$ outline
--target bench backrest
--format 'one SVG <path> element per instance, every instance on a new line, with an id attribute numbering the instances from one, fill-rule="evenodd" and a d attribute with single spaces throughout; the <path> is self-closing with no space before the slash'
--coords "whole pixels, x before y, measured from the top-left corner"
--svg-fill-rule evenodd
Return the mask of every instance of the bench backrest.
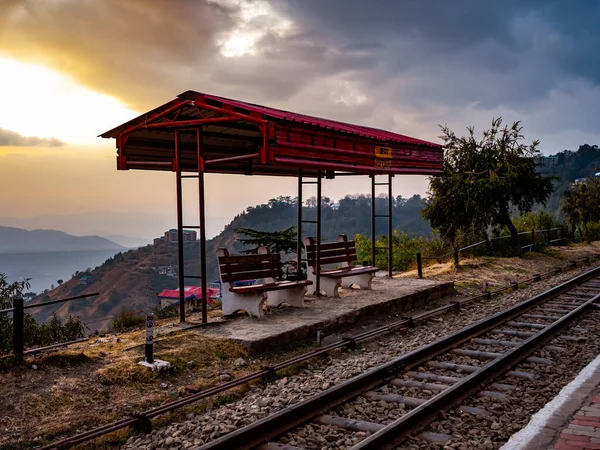
<path id="1" fill-rule="evenodd" d="M 260 247 L 258 255 L 229 255 L 228 249 L 222 248 L 218 248 L 217 253 L 221 282 L 231 282 L 254 279 L 262 278 L 269 282 L 283 275 L 281 260 L 280 254 L 270 254 L 267 249 Z"/>
<path id="2" fill-rule="evenodd" d="M 354 241 L 349 241 L 345 235 L 338 235 L 337 242 L 325 243 L 321 243 L 319 247 L 320 264 L 323 265 L 341 263 L 343 267 L 347 267 L 357 260 L 356 246 Z M 308 266 L 312 267 L 316 266 L 317 247 L 315 239 L 311 237 L 306 237 L 304 241 Z"/>

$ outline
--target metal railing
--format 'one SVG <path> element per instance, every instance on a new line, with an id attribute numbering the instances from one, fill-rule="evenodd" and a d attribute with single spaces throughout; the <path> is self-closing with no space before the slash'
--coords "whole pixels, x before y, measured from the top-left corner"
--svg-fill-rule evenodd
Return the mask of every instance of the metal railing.
<path id="1" fill-rule="evenodd" d="M 25 304 L 24 299 L 20 297 L 13 299 L 13 307 L 0 310 L 0 314 L 4 314 L 13 313 L 13 355 L 17 360 L 22 361 L 25 354 L 33 353 L 55 347 L 81 341 L 86 339 L 81 339 L 39 348 L 25 351 L 25 331 L 24 326 L 25 310 L 35 308 L 77 300 L 91 297 L 99 295 L 99 293 L 92 293 L 67 298 L 40 303 L 30 304 Z"/>

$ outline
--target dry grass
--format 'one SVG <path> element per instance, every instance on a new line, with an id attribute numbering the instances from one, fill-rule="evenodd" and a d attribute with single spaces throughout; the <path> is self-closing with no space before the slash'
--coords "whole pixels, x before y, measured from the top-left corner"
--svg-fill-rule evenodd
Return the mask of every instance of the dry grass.
<path id="1" fill-rule="evenodd" d="M 5 428 L 7 433 L 0 435 L 0 448 L 25 448 L 69 434 L 123 417 L 134 411 L 142 410 L 174 400 L 187 393 L 183 387 L 190 384 L 203 389 L 221 382 L 220 374 L 227 373 L 236 378 L 259 368 L 259 363 L 252 363 L 245 349 L 239 345 L 229 341 L 209 339 L 190 331 L 163 337 L 155 350 L 155 357 L 171 362 L 171 371 L 159 374 L 154 373 L 136 364 L 143 359 L 143 346 L 131 351 L 123 351 L 142 338 L 142 332 L 136 331 L 115 337 L 101 338 L 38 358 L 28 359 L 26 367 L 0 372 L 0 393 L 6 406 L 0 410 L 0 428 Z M 226 396 L 197 404 L 180 411 L 175 415 L 204 410 L 214 402 L 227 402 Z M 114 448 L 113 443 L 122 441 L 111 435 L 88 448 Z M 243 367 L 233 367 L 233 361 L 243 357 L 249 364 Z M 244 392 L 245 387 L 228 394 L 232 400 Z M 161 383 L 167 383 L 168 389 L 161 388 Z"/>
<path id="2" fill-rule="evenodd" d="M 452 262 L 430 265 L 423 268 L 424 278 L 440 281 L 454 281 L 456 289 L 461 293 L 467 295 L 482 291 L 486 285 L 491 288 L 504 285 L 528 278 L 533 274 L 542 273 L 563 265 L 572 260 L 600 252 L 600 241 L 590 244 L 574 244 L 567 246 L 545 248 L 543 253 L 529 252 L 522 257 L 499 258 L 495 257 L 468 257 L 460 259 L 460 265 L 457 269 Z M 415 278 L 417 274 L 416 269 L 399 275 L 398 278 Z"/>

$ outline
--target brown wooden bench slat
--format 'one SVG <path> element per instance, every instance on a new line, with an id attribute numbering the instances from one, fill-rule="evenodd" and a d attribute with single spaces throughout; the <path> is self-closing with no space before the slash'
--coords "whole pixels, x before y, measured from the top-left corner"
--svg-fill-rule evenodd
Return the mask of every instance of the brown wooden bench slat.
<path id="1" fill-rule="evenodd" d="M 248 255 L 240 255 L 222 256 L 218 257 L 219 264 L 232 264 L 241 263 L 260 262 L 265 261 L 280 260 L 280 254 L 275 253 L 275 254 Z"/>
<path id="2" fill-rule="evenodd" d="M 344 242 L 321 243 L 320 248 L 321 252 L 323 250 L 338 249 L 342 248 L 355 247 L 355 241 L 346 241 Z M 307 252 L 316 252 L 316 245 L 309 245 L 305 247 Z"/>
<path id="3" fill-rule="evenodd" d="M 225 264 L 221 264 L 220 267 L 221 273 L 225 273 L 230 274 L 240 272 L 246 272 L 251 271 L 273 269 L 277 268 L 281 265 L 280 261 L 272 260 L 274 261 L 255 262 L 247 263 Z"/>
<path id="4" fill-rule="evenodd" d="M 320 257 L 320 264 L 323 265 L 336 263 L 347 262 L 349 263 L 357 260 L 357 259 L 356 255 L 352 256 L 339 256 L 327 258 Z M 316 260 L 314 259 L 310 259 L 309 257 L 308 262 L 309 266 L 315 266 L 316 264 Z"/>
<path id="5" fill-rule="evenodd" d="M 342 278 L 351 275 L 357 275 L 367 273 L 374 273 L 380 270 L 376 267 L 370 267 L 354 266 L 356 267 L 338 269 L 327 271 L 321 271 L 321 276 L 325 277 L 334 278 Z"/>
<path id="6" fill-rule="evenodd" d="M 228 290 L 237 293 L 260 292 L 269 291 L 289 289 L 294 287 L 311 285 L 313 282 L 306 280 L 300 280 L 292 282 L 281 281 L 276 283 L 272 283 L 255 285 L 245 286 L 232 287 Z"/>
<path id="7" fill-rule="evenodd" d="M 283 275 L 283 271 L 280 267 L 276 269 L 261 270 L 244 272 L 239 272 L 227 274 L 222 273 L 221 278 L 222 282 L 230 282 L 263 278 L 269 278 L 267 277 L 275 278 L 279 277 Z"/>
<path id="8" fill-rule="evenodd" d="M 319 251 L 321 258 L 334 256 L 345 255 L 352 255 L 352 254 L 356 255 L 356 247 L 341 249 L 331 250 Z M 307 253 L 309 259 L 316 259 L 316 251 L 311 251 Z"/>

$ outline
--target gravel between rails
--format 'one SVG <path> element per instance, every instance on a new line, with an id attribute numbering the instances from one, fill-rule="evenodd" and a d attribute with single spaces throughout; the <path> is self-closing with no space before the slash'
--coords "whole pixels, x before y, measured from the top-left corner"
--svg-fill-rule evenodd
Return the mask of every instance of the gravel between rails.
<path id="1" fill-rule="evenodd" d="M 508 308 L 590 269 L 599 263 L 573 269 L 496 298 L 473 302 L 458 312 L 453 312 L 418 323 L 406 336 L 390 334 L 365 343 L 363 347 L 353 351 L 334 351 L 327 357 L 313 362 L 298 374 L 276 380 L 265 386 L 254 385 L 244 397 L 230 404 L 217 407 L 203 414 L 190 413 L 185 421 L 154 430 L 149 434 L 132 436 L 122 449 L 170 449 L 179 450 L 197 447 L 295 403 L 416 348 L 420 347 L 485 317 Z M 331 432 L 338 437 L 333 441 L 311 443 L 308 448 L 318 448 L 323 450 L 344 449 L 354 440 L 343 429 Z M 317 424 L 303 427 L 309 437 L 315 435 Z"/>
<path id="2" fill-rule="evenodd" d="M 600 341 L 596 338 L 600 332 L 600 312 L 593 311 L 587 316 L 581 318 L 565 329 L 563 334 L 582 335 L 568 329 L 577 326 L 587 329 L 587 338 L 580 342 L 570 342 L 568 351 L 558 354 L 551 354 L 542 348 L 533 355 L 547 357 L 553 361 L 553 365 L 542 365 L 525 362 L 516 366 L 515 370 L 532 372 L 538 375 L 538 379 L 531 381 L 520 380 L 507 376 L 499 377 L 495 382 L 517 385 L 515 393 L 509 393 L 509 401 L 504 403 L 473 395 L 461 404 L 476 407 L 482 407 L 493 413 L 491 417 L 483 418 L 453 411 L 428 426 L 427 431 L 449 434 L 453 437 L 445 446 L 414 440 L 401 445 L 397 449 L 455 449 L 464 450 L 479 449 L 490 450 L 499 448 L 515 433 L 524 427 L 533 415 L 556 396 L 563 387 L 575 378 L 580 371 L 600 353 Z M 560 340 L 555 339 L 547 345 L 561 345 Z"/>

